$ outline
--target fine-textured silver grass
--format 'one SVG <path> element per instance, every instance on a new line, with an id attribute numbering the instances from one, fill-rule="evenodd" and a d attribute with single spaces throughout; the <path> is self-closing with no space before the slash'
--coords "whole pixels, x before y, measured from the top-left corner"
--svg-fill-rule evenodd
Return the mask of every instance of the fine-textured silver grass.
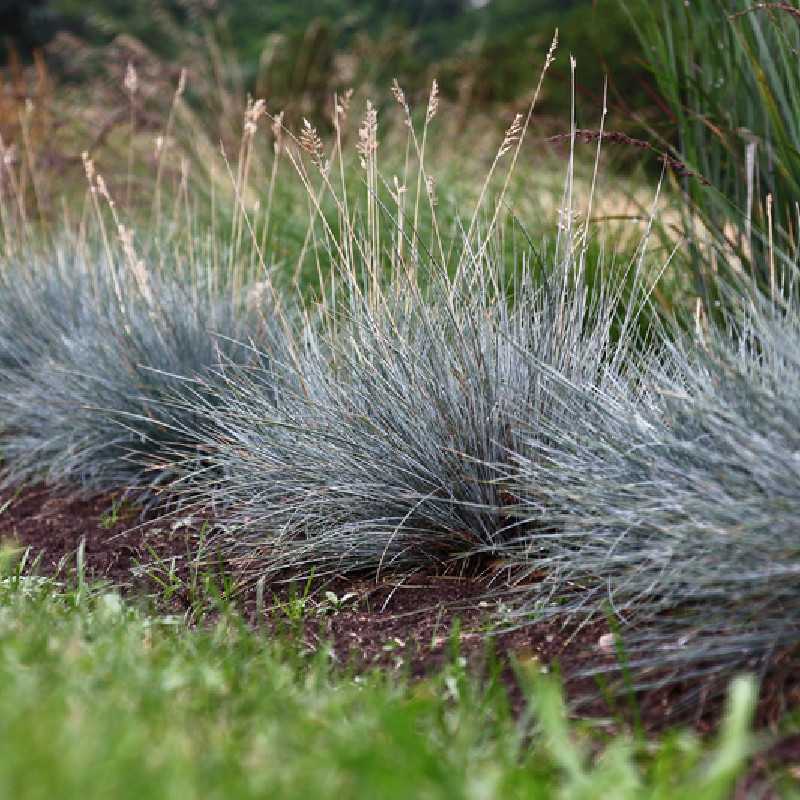
<path id="1" fill-rule="evenodd" d="M 0 367 L 5 381 L 10 373 L 26 369 L 86 323 L 93 312 L 92 303 L 88 301 L 91 290 L 91 275 L 85 270 L 75 269 L 70 259 L 53 258 L 46 268 L 37 268 L 35 264 L 28 263 L 0 269 Z"/>
<path id="2" fill-rule="evenodd" d="M 227 532 L 221 545 L 256 572 L 287 567 L 317 572 L 416 568 L 501 550 L 508 537 L 517 535 L 508 509 L 516 503 L 504 484 L 513 453 L 520 449 L 520 419 L 563 420 L 564 403 L 547 389 L 553 371 L 579 386 L 592 386 L 623 369 L 633 313 L 621 300 L 620 288 L 587 290 L 583 249 L 572 247 L 535 275 L 523 264 L 512 284 L 504 284 L 497 259 L 484 253 L 478 257 L 465 246 L 461 265 L 452 277 L 434 268 L 423 282 L 405 273 L 364 289 L 352 278 L 319 323 L 307 326 L 301 358 L 282 366 L 277 397 L 254 386 L 254 373 L 230 371 L 224 394 L 206 409 L 209 437 L 202 447 L 215 467 L 204 486 L 202 473 L 189 476 L 202 501 L 213 502 Z"/>
<path id="3" fill-rule="evenodd" d="M 40 479 L 69 488 L 104 491 L 122 489 L 140 493 L 153 491 L 170 480 L 172 452 L 195 449 L 190 430 L 198 426 L 195 411 L 179 400 L 197 392 L 201 376 L 205 385 L 223 382 L 227 363 L 260 363 L 263 357 L 250 343 L 263 346 L 269 321 L 258 317 L 235 295 L 209 291 L 196 281 L 167 275 L 150 277 L 146 293 L 113 265 L 71 257 L 48 263 L 33 262 L 6 268 L 2 273 L 3 292 L 0 301 L 0 408 L 3 426 L 2 445 L 8 482 L 28 482 Z"/>
<path id="4" fill-rule="evenodd" d="M 540 583 L 524 590 L 520 622 L 529 614 L 565 616 L 575 621 L 611 614 L 619 620 L 626 657 L 640 685 L 767 666 L 773 657 L 800 644 L 800 399 L 800 315 L 797 304 L 780 308 L 754 294 L 728 298 L 739 313 L 729 315 L 726 325 L 707 330 L 693 349 L 681 341 L 663 349 L 643 390 L 632 393 L 629 386 L 612 386 L 600 391 L 571 386 L 570 401 L 582 410 L 569 430 L 552 430 L 547 448 L 531 441 L 534 457 L 520 459 L 518 493 L 527 499 L 526 519 L 547 520 L 536 548 L 520 546 L 520 560 L 531 573 L 548 576 Z"/>

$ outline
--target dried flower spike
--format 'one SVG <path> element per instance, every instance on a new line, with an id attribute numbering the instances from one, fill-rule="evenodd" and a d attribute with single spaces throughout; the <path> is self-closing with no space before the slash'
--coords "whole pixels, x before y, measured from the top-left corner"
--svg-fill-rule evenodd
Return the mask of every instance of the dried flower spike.
<path id="1" fill-rule="evenodd" d="M 346 119 L 354 92 L 352 88 L 348 88 L 342 95 L 336 95 L 334 108 L 337 121 L 343 121 Z"/>
<path id="2" fill-rule="evenodd" d="M 138 89 L 138 75 L 133 63 L 128 61 L 123 82 L 124 88 L 132 95 L 136 93 Z"/>
<path id="3" fill-rule="evenodd" d="M 505 136 L 500 148 L 498 155 L 500 158 L 504 155 L 519 141 L 523 128 L 523 114 L 517 113 L 512 123 L 506 132 Z"/>
<path id="4" fill-rule="evenodd" d="M 546 57 L 544 69 L 547 70 L 552 64 L 555 58 L 555 54 L 558 46 L 558 29 L 556 29 L 554 35 L 551 45 L 549 49 Z"/>
<path id="5" fill-rule="evenodd" d="M 112 206 L 115 204 L 111 196 L 105 181 L 101 175 L 97 173 L 96 178 L 96 183 L 97 189 L 102 197 Z"/>
<path id="6" fill-rule="evenodd" d="M 310 155 L 312 161 L 322 173 L 328 169 L 324 155 L 324 147 L 321 139 L 315 127 L 310 123 L 308 119 L 303 118 L 303 128 L 299 137 L 300 146 Z"/>
<path id="7" fill-rule="evenodd" d="M 284 112 L 282 111 L 273 117 L 272 130 L 274 141 L 274 151 L 277 156 L 282 152 L 283 146 L 283 126 Z"/>
<path id="8" fill-rule="evenodd" d="M 408 110 L 408 107 L 405 95 L 396 78 L 392 80 L 391 93 L 396 101 L 404 110 Z"/>
<path id="9" fill-rule="evenodd" d="M 374 155 L 378 147 L 377 128 L 378 130 L 377 111 L 373 104 L 368 99 L 365 116 L 359 129 L 359 141 L 357 145 L 357 151 L 361 157 L 361 164 L 363 168 L 366 168 L 368 162 Z"/>
<path id="10" fill-rule="evenodd" d="M 438 82 L 435 78 L 432 83 L 426 114 L 426 123 L 430 123 L 438 111 L 439 103 L 439 91 Z"/>
<path id="11" fill-rule="evenodd" d="M 95 188 L 95 166 L 87 151 L 83 151 L 81 156 L 86 176 L 89 183 L 93 191 Z"/>
<path id="12" fill-rule="evenodd" d="M 258 120 L 266 113 L 266 101 L 263 99 L 259 99 L 254 102 L 248 100 L 248 105 L 245 114 L 244 133 L 248 136 L 252 136 L 256 133 Z"/>

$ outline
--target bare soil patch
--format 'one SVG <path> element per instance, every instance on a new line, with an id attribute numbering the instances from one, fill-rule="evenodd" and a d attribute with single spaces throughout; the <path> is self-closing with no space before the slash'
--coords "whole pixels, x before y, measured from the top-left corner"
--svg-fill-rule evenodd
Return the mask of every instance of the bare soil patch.
<path id="1" fill-rule="evenodd" d="M 558 667 L 568 676 L 580 666 L 608 657 L 597 648 L 598 638 L 608 631 L 605 625 L 595 625 L 579 632 L 567 632 L 554 625 L 532 625 L 512 632 L 496 633 L 492 620 L 496 608 L 487 579 L 421 573 L 374 580 L 337 577 L 315 585 L 306 599 L 304 582 L 276 581 L 265 588 L 265 603 L 279 623 L 289 627 L 288 604 L 304 598 L 302 635 L 310 648 L 330 644 L 339 663 L 361 669 L 373 667 L 402 669 L 417 677 L 430 673 L 452 657 L 454 624 L 458 626 L 458 651 L 476 667 L 496 658 L 507 662 L 512 652 L 518 660 L 547 669 Z M 0 539 L 30 550 L 29 560 L 40 574 L 68 579 L 76 574 L 78 547 L 83 543 L 86 580 L 109 582 L 127 595 L 162 595 L 167 573 L 172 569 L 184 585 L 169 598 L 170 611 L 186 611 L 192 602 L 185 587 L 199 532 L 179 521 L 143 520 L 137 509 L 121 504 L 111 495 L 80 498 L 48 488 L 37 487 L 15 493 L 0 493 L 0 508 L 9 503 L 0 517 Z M 246 615 L 256 623 L 256 601 L 252 590 L 240 598 Z M 328 592 L 345 601 L 340 605 L 327 599 Z"/>
<path id="2" fill-rule="evenodd" d="M 453 626 L 458 626 L 457 651 L 478 675 L 497 670 L 509 689 L 513 706 L 522 708 L 523 697 L 512 663 L 521 663 L 530 669 L 558 670 L 564 678 L 567 693 L 584 715 L 608 719 L 610 730 L 631 722 L 630 708 L 624 701 L 609 707 L 593 678 L 576 677 L 585 669 L 614 659 L 601 644 L 609 629 L 602 621 L 575 631 L 553 623 L 533 624 L 505 633 L 494 626 L 499 598 L 492 596 L 492 585 L 483 578 L 419 573 L 375 579 L 336 578 L 318 586 L 308 597 L 297 633 L 309 649 L 330 644 L 339 663 L 356 669 L 377 668 L 401 670 L 414 677 L 430 674 L 453 657 Z M 185 612 L 193 601 L 186 588 L 199 532 L 186 521 L 144 520 L 139 511 L 108 495 L 83 498 L 38 486 L 18 492 L 0 491 L 0 541 L 13 542 L 29 550 L 38 573 L 69 579 L 77 567 L 76 553 L 82 541 L 87 580 L 107 581 L 128 596 L 162 596 L 165 577 L 170 569 L 183 580 L 169 600 L 169 612 Z M 658 730 L 678 717 L 691 722 L 701 732 L 712 731 L 721 709 L 717 687 L 710 683 L 705 687 L 676 685 L 636 695 L 635 706 L 645 729 Z M 797 657 L 781 654 L 763 685 L 759 719 L 762 725 L 772 726 L 788 709 L 800 707 L 800 674 Z M 266 604 L 272 612 L 268 619 L 258 619 L 253 591 L 241 597 L 242 608 L 251 621 L 269 631 L 291 623 L 281 608 L 304 593 L 304 585 L 276 582 L 265 588 Z M 762 767 L 774 760 L 800 762 L 800 738 L 783 739 L 762 757 Z M 691 714 L 685 707 L 686 688 L 694 688 Z M 338 601 L 349 595 L 342 604 L 331 602 L 325 592 L 333 592 Z"/>
<path id="3" fill-rule="evenodd" d="M 189 538 L 184 531 L 167 529 L 157 521 L 149 522 L 140 518 L 139 511 L 112 495 L 82 497 L 46 487 L 39 486 L 15 492 L 10 491 L 0 492 L 0 541 L 30 549 L 29 561 L 40 575 L 68 578 L 76 574 L 78 548 L 83 543 L 85 577 L 92 582 L 106 581 L 125 592 L 155 589 L 153 582 L 144 576 L 139 577 L 139 568 L 156 560 L 176 558 L 182 562 L 191 555 Z"/>

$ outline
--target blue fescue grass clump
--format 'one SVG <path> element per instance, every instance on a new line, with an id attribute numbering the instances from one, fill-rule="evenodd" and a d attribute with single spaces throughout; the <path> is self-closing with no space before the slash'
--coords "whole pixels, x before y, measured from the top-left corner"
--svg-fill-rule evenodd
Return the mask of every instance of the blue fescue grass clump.
<path id="1" fill-rule="evenodd" d="M 124 490 L 150 496 L 170 480 L 172 451 L 196 452 L 191 430 L 200 426 L 195 413 L 184 400 L 203 386 L 222 382 L 229 363 L 264 365 L 267 332 L 276 330 L 274 320 L 248 307 L 245 292 L 224 292 L 202 284 L 200 279 L 167 273 L 150 275 L 145 286 L 131 279 L 123 265 L 73 256 L 52 262 L 39 261 L 7 267 L 2 273 L 3 291 L 0 300 L 0 413 L 4 430 L 1 444 L 6 463 L 6 482 L 19 484 L 40 480 L 71 489 L 94 491 Z"/>
<path id="2" fill-rule="evenodd" d="M 454 277 L 434 266 L 422 281 L 409 271 L 364 287 L 351 273 L 336 300 L 306 332 L 301 359 L 283 365 L 277 395 L 256 388 L 253 371 L 229 371 L 223 395 L 205 409 L 208 438 L 202 443 L 214 470 L 187 475 L 199 502 L 211 502 L 227 533 L 222 542 L 230 558 L 259 572 L 285 568 L 315 572 L 402 569 L 437 566 L 478 555 L 488 558 L 502 551 L 508 539 L 520 536 L 508 509 L 515 501 L 505 481 L 513 454 L 525 446 L 520 434 L 520 418 L 563 420 L 564 403 L 547 390 L 553 371 L 577 386 L 598 385 L 626 370 L 626 353 L 633 345 L 637 301 L 625 306 L 617 289 L 587 290 L 583 249 L 575 246 L 537 274 L 524 264 L 509 285 L 492 257 L 472 255 L 468 247 Z"/>
<path id="3" fill-rule="evenodd" d="M 523 601 L 523 618 L 531 611 L 579 620 L 610 615 L 618 620 L 626 660 L 640 685 L 707 675 L 721 677 L 742 669 L 762 669 L 800 645 L 800 540 L 797 524 L 800 512 L 800 312 L 797 303 L 772 302 L 755 292 L 730 294 L 726 323 L 703 331 L 694 346 L 684 340 L 663 349 L 651 372 L 649 390 L 633 394 L 626 390 L 577 392 L 570 399 L 581 411 L 570 430 L 552 430 L 550 446 L 531 459 L 520 458 L 519 494 L 529 487 L 527 516 L 550 521 L 539 537 L 540 548 L 521 553 L 519 561 L 531 570 L 548 574 L 537 595 Z"/>
<path id="4" fill-rule="evenodd" d="M 85 324 L 93 312 L 90 297 L 90 275 L 86 269 L 76 268 L 63 252 L 57 252 L 46 268 L 37 267 L 36 263 L 18 263 L 13 269 L 0 268 L 0 365 L 5 377 L 29 368 L 44 354 L 54 349 Z"/>

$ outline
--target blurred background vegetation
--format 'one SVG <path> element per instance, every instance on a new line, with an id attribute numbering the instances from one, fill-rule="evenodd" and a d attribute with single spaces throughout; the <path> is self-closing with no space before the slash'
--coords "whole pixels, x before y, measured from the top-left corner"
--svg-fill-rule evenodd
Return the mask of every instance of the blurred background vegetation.
<path id="1" fill-rule="evenodd" d="M 407 128 L 390 89 L 397 78 L 417 122 L 423 122 L 434 78 L 442 108 L 427 140 L 428 175 L 435 176 L 437 213 L 448 232 L 457 237 L 459 216 L 476 200 L 497 148 L 515 115 L 526 110 L 556 27 L 560 44 L 537 105 L 535 148 L 527 148 L 508 196 L 509 209 L 535 239 L 549 226 L 559 206 L 569 144 L 565 139 L 572 105 L 570 54 L 578 58 L 575 81 L 577 127 L 595 129 L 600 125 L 607 82 L 607 128 L 641 136 L 660 118 L 628 6 L 615 0 L 197 0 L 1 0 L 0 145 L 20 217 L 60 223 L 85 202 L 84 150 L 94 160 L 127 218 L 142 232 L 150 225 L 155 181 L 171 199 L 186 197 L 181 215 L 204 227 L 213 216 L 219 221 L 214 235 L 227 228 L 238 204 L 224 161 L 236 165 L 249 98 L 265 98 L 270 114 L 282 113 L 285 130 L 299 132 L 307 118 L 329 143 L 333 134 L 333 98 L 355 87 L 354 110 L 343 134 L 349 182 L 362 183 L 354 141 L 367 97 L 377 104 L 381 122 L 382 170 L 389 181 L 408 172 Z M 241 198 L 253 214 L 274 186 L 274 214 L 265 244 L 273 261 L 294 261 L 296 252 L 309 253 L 308 200 L 300 182 L 276 180 L 271 144 L 262 141 L 247 164 L 253 194 Z M 619 160 L 628 176 L 649 170 L 647 182 L 619 183 L 596 204 L 598 217 L 641 217 L 661 168 L 657 158 L 638 147 L 604 147 L 605 172 L 612 175 Z M 577 173 L 588 190 L 595 153 L 594 145 L 579 143 Z M 423 235 L 433 222 L 423 209 L 417 223 Z M 317 250 L 306 266 L 317 273 Z M 455 140 L 462 158 L 453 158 Z M 184 83 L 179 102 L 174 91 Z"/>
<path id="2" fill-rule="evenodd" d="M 389 90 L 396 78 L 419 124 L 435 78 L 442 107 L 426 150 L 430 175 L 436 176 L 438 212 L 453 224 L 476 197 L 501 139 L 516 114 L 526 110 L 555 28 L 561 41 L 537 105 L 536 121 L 508 202 L 534 239 L 558 210 L 573 99 L 570 56 L 576 57 L 575 96 L 577 171 L 591 173 L 606 91 L 607 105 L 601 175 L 606 183 L 594 217 L 601 225 L 613 219 L 640 229 L 665 162 L 669 166 L 656 227 L 665 254 L 679 241 L 685 269 L 675 266 L 682 287 L 710 301 L 706 272 L 716 274 L 718 260 L 774 289 L 776 269 L 800 258 L 800 213 L 794 200 L 800 180 L 796 66 L 800 37 L 800 8 L 795 4 L 766 4 L 745 0 L 539 0 L 35 0 L 0 0 L 0 149 L 22 217 L 51 219 L 86 189 L 81 152 L 95 159 L 118 200 L 150 209 L 154 174 L 173 197 L 190 181 L 193 219 L 233 213 L 236 203 L 220 152 L 235 165 L 249 98 L 265 98 L 270 115 L 282 112 L 286 131 L 300 132 L 307 118 L 331 147 L 334 98 L 355 87 L 354 111 L 342 136 L 341 153 L 352 152 L 367 97 L 377 104 L 381 121 L 382 169 L 387 181 L 408 171 L 408 144 L 403 117 Z M 294 249 L 308 250 L 307 195 L 275 180 L 271 143 L 262 142 L 251 164 L 253 196 L 240 198 L 254 210 L 266 186 L 275 187 L 274 257 L 290 259 Z M 360 186 L 358 158 L 351 155 L 347 178 Z M 179 104 L 174 90 L 184 82 Z M 135 85 L 125 78 L 133 68 Z"/>
<path id="3" fill-rule="evenodd" d="M 179 62 L 200 38 L 212 37 L 235 64 L 245 89 L 284 108 L 296 107 L 306 114 L 326 101 L 334 90 L 371 85 L 384 90 L 395 77 L 411 96 L 427 90 L 433 77 L 438 78 L 443 95 L 473 109 L 499 103 L 512 104 L 527 96 L 534 82 L 538 62 L 558 26 L 562 44 L 542 108 L 557 115 L 569 108 L 569 52 L 582 61 L 575 90 L 590 100 L 585 107 L 595 122 L 601 104 L 606 74 L 609 79 L 610 109 L 628 123 L 632 108 L 641 109 L 652 102 L 633 26 L 619 0 L 278 0 L 269 3 L 262 0 L 3 0 L 0 4 L 0 26 L 4 33 L 2 60 L 31 60 L 37 51 L 45 52 L 65 33 L 88 45 L 107 45 L 120 35 L 135 39 L 155 55 Z M 75 64 L 64 63 L 55 69 L 59 77 L 77 78 Z"/>

